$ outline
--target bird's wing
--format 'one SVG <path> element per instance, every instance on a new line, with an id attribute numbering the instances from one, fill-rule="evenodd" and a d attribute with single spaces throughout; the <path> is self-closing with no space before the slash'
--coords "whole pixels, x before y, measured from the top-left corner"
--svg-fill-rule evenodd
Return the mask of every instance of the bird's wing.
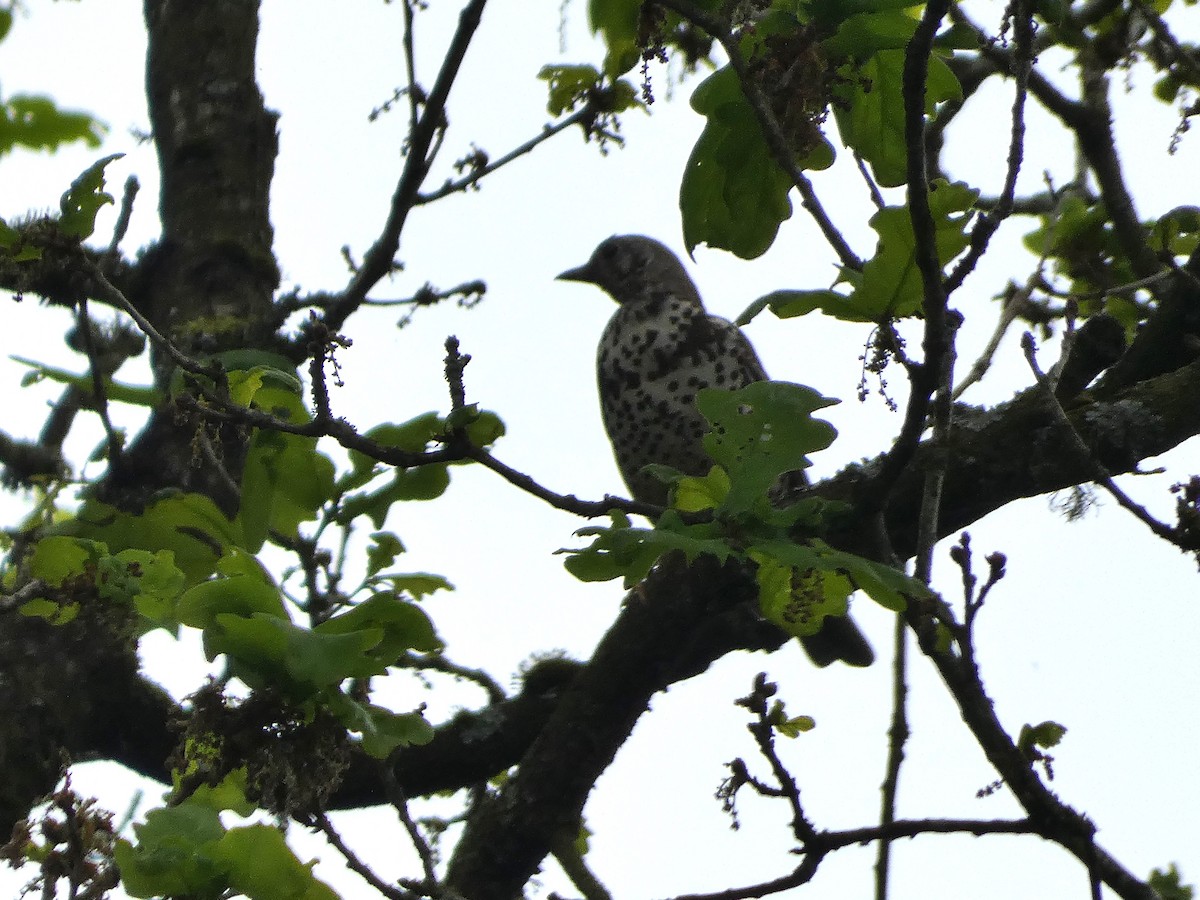
<path id="1" fill-rule="evenodd" d="M 713 315 L 707 315 L 709 325 L 725 345 L 729 359 L 734 363 L 744 382 L 741 386 L 755 382 L 768 380 L 768 375 L 751 343 L 739 327 L 726 319 Z"/>

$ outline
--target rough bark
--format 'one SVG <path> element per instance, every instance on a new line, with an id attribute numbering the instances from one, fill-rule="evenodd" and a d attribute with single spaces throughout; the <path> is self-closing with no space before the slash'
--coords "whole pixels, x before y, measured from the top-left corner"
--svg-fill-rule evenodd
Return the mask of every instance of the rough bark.
<path id="1" fill-rule="evenodd" d="M 256 0 L 224 0 L 218 3 L 183 3 L 147 0 L 145 14 L 149 35 L 147 80 L 151 119 L 162 171 L 162 237 L 129 274 L 130 300 L 185 350 L 211 352 L 234 346 L 262 346 L 269 338 L 272 295 L 278 281 L 268 214 L 269 186 L 277 149 L 273 114 L 266 111 L 254 78 L 259 9 Z M 6 775 L 0 801 L 0 829 L 4 832 L 55 784 L 63 760 L 109 756 L 144 770 L 162 766 L 173 739 L 166 720 L 173 705 L 157 687 L 138 678 L 136 658 L 128 642 L 92 625 L 108 616 L 103 609 L 89 609 L 70 625 L 55 629 L 7 611 L 0 619 L 0 759 Z M 135 510 L 158 490 L 179 488 L 207 493 L 232 513 L 238 501 L 211 467 L 194 465 L 195 423 L 178 421 L 172 408 L 158 409 L 122 459 L 114 463 L 102 491 L 107 501 Z M 215 454 L 236 477 L 243 437 L 231 430 L 214 440 Z M 155 372 L 161 388 L 171 374 L 161 358 Z"/>

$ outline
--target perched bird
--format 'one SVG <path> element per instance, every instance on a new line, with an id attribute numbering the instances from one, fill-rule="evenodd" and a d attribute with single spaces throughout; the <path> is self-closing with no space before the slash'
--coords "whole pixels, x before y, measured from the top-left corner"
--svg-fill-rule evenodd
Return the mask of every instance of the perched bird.
<path id="1" fill-rule="evenodd" d="M 695 406 L 696 393 L 703 388 L 739 389 L 768 377 L 754 350 L 742 331 L 728 320 L 706 313 L 697 289 L 678 258 L 662 243 L 642 235 L 616 235 L 603 241 L 584 265 L 562 272 L 557 279 L 596 284 L 619 304 L 601 336 L 597 359 L 599 390 L 603 420 L 619 469 L 634 499 L 665 506 L 668 490 L 661 481 L 641 471 L 649 463 L 665 464 L 693 477 L 706 474 L 713 465 L 702 444 L 709 424 Z M 852 665 L 869 665 L 874 656 L 868 643 L 849 617 L 828 617 L 821 632 L 803 640 L 806 651 L 818 666 L 840 659 Z"/>

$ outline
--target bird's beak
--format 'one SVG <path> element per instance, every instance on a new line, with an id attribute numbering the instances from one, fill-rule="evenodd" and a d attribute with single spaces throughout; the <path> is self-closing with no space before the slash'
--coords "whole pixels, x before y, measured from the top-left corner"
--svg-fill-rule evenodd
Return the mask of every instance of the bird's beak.
<path id="1" fill-rule="evenodd" d="M 573 281 L 585 283 L 596 283 L 589 264 L 585 264 L 565 271 L 556 276 L 556 280 Z"/>

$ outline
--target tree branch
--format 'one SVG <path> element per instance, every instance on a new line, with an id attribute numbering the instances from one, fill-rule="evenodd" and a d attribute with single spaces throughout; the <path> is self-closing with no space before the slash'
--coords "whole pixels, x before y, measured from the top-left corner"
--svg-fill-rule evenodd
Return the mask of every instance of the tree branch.
<path id="1" fill-rule="evenodd" d="M 861 270 L 863 262 L 853 251 L 822 206 L 810 181 L 796 164 L 794 151 L 790 146 L 764 94 L 750 74 L 747 63 L 736 38 L 719 16 L 708 12 L 688 0 L 654 0 L 660 5 L 677 13 L 707 32 L 721 44 L 760 126 L 765 141 L 775 162 L 794 184 L 801 196 L 803 205 L 816 222 L 822 233 L 845 267 L 856 271 Z"/>
<path id="2" fill-rule="evenodd" d="M 470 0 L 460 13 L 458 25 L 444 56 L 441 68 L 421 112 L 417 125 L 410 133 L 405 164 L 393 195 L 389 214 L 381 234 L 365 255 L 362 264 L 340 296 L 325 312 L 324 321 L 330 332 L 339 332 L 349 315 L 361 305 L 370 289 L 391 272 L 407 217 L 416 202 L 431 161 L 429 155 L 437 136 L 444 126 L 448 97 L 482 16 L 487 0 Z"/>

